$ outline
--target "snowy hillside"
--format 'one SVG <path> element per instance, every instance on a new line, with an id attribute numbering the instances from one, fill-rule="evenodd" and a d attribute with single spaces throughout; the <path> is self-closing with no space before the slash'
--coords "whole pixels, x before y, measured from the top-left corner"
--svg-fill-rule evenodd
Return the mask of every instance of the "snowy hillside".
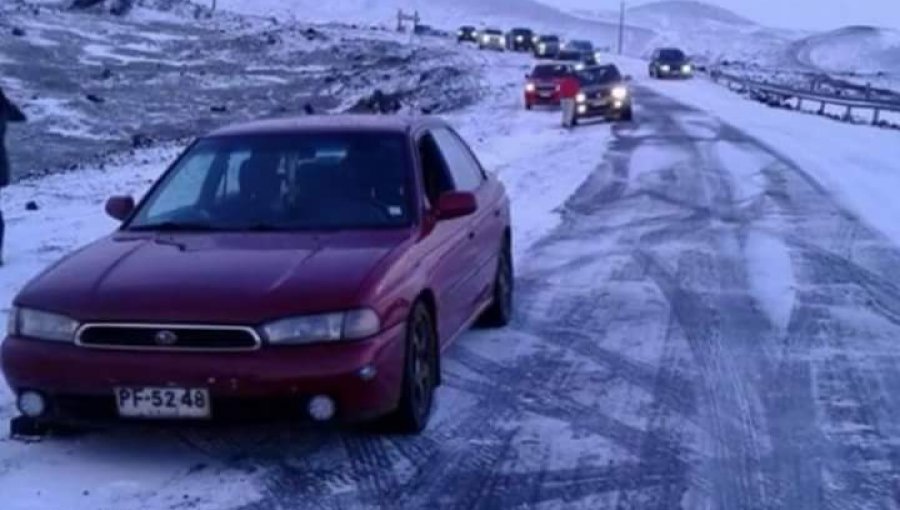
<path id="1" fill-rule="evenodd" d="M 417 10 L 422 18 L 422 23 L 445 29 L 455 29 L 458 25 L 496 26 L 502 29 L 508 29 L 515 25 L 526 25 L 543 32 L 552 32 L 571 37 L 587 38 L 605 46 L 612 45 L 617 35 L 617 26 L 613 23 L 596 20 L 588 20 L 559 10 L 533 0 L 349 0 L 339 2 L 315 0 L 218 0 L 221 8 L 245 14 L 273 16 L 301 21 L 335 21 L 385 24 L 391 26 L 396 23 L 397 10 L 401 8 L 409 12 Z M 630 28 L 626 35 L 626 44 L 630 52 L 639 53 L 643 51 L 652 37 L 652 31 L 640 28 Z"/>
<path id="2" fill-rule="evenodd" d="M 852 69 L 858 72 L 869 73 L 885 72 L 890 73 L 900 73 L 900 31 L 866 26 L 853 26 L 815 35 L 801 40 L 792 45 L 792 50 L 798 62 L 813 67 L 828 71 L 839 72 Z"/>
<path id="3" fill-rule="evenodd" d="M 755 25 L 755 23 L 726 9 L 698 1 L 688 0 L 665 0 L 642 5 L 628 9 L 628 18 L 631 23 L 663 30 L 672 28 L 681 29 L 695 27 L 699 24 L 704 28 L 717 24 L 724 26 L 745 27 Z"/>

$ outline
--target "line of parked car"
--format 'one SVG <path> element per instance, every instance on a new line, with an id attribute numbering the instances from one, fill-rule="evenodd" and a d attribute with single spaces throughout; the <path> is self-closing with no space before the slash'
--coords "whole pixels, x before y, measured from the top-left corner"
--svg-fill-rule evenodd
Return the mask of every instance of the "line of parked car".
<path id="1" fill-rule="evenodd" d="M 603 52 L 595 47 L 590 41 L 575 39 L 563 43 L 559 36 L 551 34 L 540 35 L 528 28 L 514 28 L 505 33 L 497 28 L 478 29 L 472 25 L 460 27 L 457 33 L 457 43 L 474 43 L 482 50 L 530 52 L 539 60 L 525 78 L 524 93 L 524 107 L 528 110 L 538 107 L 563 107 L 563 124 L 571 128 L 584 120 L 601 118 L 610 121 L 633 121 L 632 91 L 630 87 L 631 77 L 624 74 L 614 64 L 602 64 Z M 695 69 L 683 51 L 675 48 L 660 48 L 652 54 L 648 72 L 651 78 L 691 78 Z"/>

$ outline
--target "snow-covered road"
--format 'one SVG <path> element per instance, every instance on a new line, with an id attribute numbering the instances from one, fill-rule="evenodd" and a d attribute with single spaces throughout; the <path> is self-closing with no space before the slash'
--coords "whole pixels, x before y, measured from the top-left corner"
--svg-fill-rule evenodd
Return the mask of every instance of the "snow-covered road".
<path id="1" fill-rule="evenodd" d="M 900 289 L 894 269 L 900 262 L 898 240 L 862 197 L 879 179 L 870 172 L 900 169 L 880 142 L 868 156 L 853 141 L 880 141 L 882 132 L 814 118 L 782 121 L 775 113 L 700 82 L 636 84 L 637 123 L 612 127 L 601 124 L 564 132 L 556 112 L 524 112 L 519 105 L 521 81 L 527 58 L 480 53 L 471 57 L 487 70 L 488 94 L 479 106 L 449 117 L 506 184 L 513 200 L 518 266 L 518 307 L 514 324 L 506 330 L 467 333 L 447 353 L 435 420 L 420 437 L 385 436 L 363 431 L 274 427 L 117 431 L 27 445 L 0 439 L 0 492 L 4 509 L 196 509 L 555 508 L 896 509 L 900 451 L 900 345 Z M 5 301 L 40 266 L 113 227 L 100 213 L 102 197 L 117 192 L 140 192 L 177 148 L 163 148 L 107 168 L 54 177 L 10 189 L 7 199 L 13 240 L 0 288 Z M 814 145 L 835 138 L 828 154 L 856 172 L 856 185 L 821 164 L 826 149 Z M 11 395 L 0 392 L 0 419 L 13 415 Z M 26 213 L 24 203 L 35 198 L 42 210 Z"/>

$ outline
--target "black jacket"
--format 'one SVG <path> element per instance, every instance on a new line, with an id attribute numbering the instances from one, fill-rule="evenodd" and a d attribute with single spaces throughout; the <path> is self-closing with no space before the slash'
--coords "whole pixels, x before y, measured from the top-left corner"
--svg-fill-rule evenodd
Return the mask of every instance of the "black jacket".
<path id="1" fill-rule="evenodd" d="M 0 88 L 0 187 L 4 187 L 9 184 L 11 178 L 5 143 L 5 136 L 7 123 L 12 122 L 23 122 L 27 120 L 26 116 L 17 106 L 11 103 Z"/>

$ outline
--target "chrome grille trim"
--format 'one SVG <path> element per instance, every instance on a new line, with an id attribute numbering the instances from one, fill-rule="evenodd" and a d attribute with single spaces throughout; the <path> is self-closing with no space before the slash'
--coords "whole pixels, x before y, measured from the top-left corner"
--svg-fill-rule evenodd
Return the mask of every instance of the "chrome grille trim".
<path id="1" fill-rule="evenodd" d="M 262 339 L 255 328 L 247 326 L 196 324 L 161 323 L 130 323 L 120 322 L 114 323 L 93 322 L 80 325 L 76 332 L 75 339 L 76 346 L 88 349 L 138 351 L 163 352 L 246 352 L 258 350 L 262 347 Z M 82 337 L 84 332 L 96 328 L 121 329 L 162 330 L 187 330 L 245 332 L 253 339 L 254 345 L 245 347 L 212 347 L 208 348 L 198 347 L 158 346 L 134 346 L 114 344 L 83 344 Z"/>

